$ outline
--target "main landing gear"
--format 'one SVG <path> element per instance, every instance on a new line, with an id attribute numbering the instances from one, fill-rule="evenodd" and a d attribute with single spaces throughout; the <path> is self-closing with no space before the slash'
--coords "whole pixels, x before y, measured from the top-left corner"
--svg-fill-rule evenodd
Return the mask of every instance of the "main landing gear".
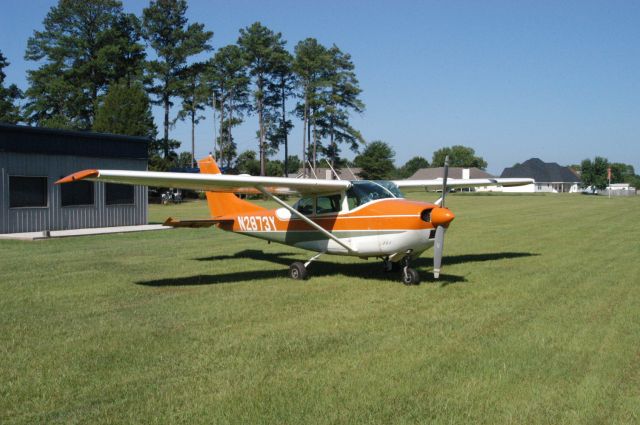
<path id="1" fill-rule="evenodd" d="M 406 285 L 418 285 L 420 282 L 420 276 L 418 272 L 414 269 L 410 267 L 411 251 L 408 251 L 401 261 L 397 262 L 393 262 L 387 256 L 383 260 L 383 266 L 385 272 L 401 271 L 401 278 L 402 282 Z"/>
<path id="2" fill-rule="evenodd" d="M 307 267 L 324 253 L 320 252 L 314 256 L 308 261 L 305 263 L 299 262 L 295 262 L 291 264 L 290 269 L 290 278 L 297 280 L 305 280 L 309 278 Z"/>

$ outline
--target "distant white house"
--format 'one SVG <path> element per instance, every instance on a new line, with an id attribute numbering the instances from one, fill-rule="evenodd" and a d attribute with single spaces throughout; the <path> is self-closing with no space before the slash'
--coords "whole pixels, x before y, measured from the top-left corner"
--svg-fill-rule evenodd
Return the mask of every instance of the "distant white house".
<path id="1" fill-rule="evenodd" d="M 636 195 L 637 191 L 635 187 L 632 186 L 628 183 L 614 183 L 609 186 L 602 192 L 599 194 L 608 195 L 610 191 L 612 196 L 631 196 Z"/>
<path id="2" fill-rule="evenodd" d="M 505 168 L 500 177 L 505 178 L 518 178 L 522 177 L 534 179 L 534 183 L 529 185 L 509 187 L 502 188 L 502 192 L 536 193 L 536 192 L 559 193 L 576 193 L 580 192 L 580 177 L 568 167 L 563 167 L 556 163 L 546 163 L 538 158 L 532 158 L 520 164 L 518 164 L 513 167 Z"/>

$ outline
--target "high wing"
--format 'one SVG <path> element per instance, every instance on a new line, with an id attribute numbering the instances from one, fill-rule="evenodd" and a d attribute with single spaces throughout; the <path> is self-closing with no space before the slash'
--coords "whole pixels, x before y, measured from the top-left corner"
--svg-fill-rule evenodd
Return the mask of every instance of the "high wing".
<path id="1" fill-rule="evenodd" d="M 260 194 L 263 190 L 273 194 L 283 195 L 294 194 L 319 194 L 334 193 L 348 189 L 351 185 L 350 181 L 338 180 L 306 179 L 297 179 L 278 177 L 266 177 L 243 175 L 206 174 L 116 170 L 100 170 L 92 169 L 77 172 L 61 179 L 57 183 L 67 183 L 79 180 L 100 181 L 104 182 L 174 188 L 248 194 Z"/>
<path id="2" fill-rule="evenodd" d="M 529 178 L 493 178 L 471 179 L 459 179 L 449 178 L 447 181 L 447 187 L 452 188 L 457 188 L 478 187 L 499 185 L 500 186 L 520 186 L 534 183 L 534 180 Z M 422 180 L 401 180 L 393 181 L 400 189 L 423 188 L 429 189 L 427 188 L 441 189 L 443 185 L 443 178 L 436 178 L 438 179 Z"/>

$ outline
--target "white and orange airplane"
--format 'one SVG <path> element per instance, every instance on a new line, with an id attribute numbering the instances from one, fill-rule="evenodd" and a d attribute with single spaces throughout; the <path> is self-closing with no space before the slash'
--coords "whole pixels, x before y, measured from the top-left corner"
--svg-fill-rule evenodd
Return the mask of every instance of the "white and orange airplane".
<path id="1" fill-rule="evenodd" d="M 56 183 L 68 183 L 79 180 L 199 190 L 205 190 L 211 219 L 182 221 L 169 218 L 164 224 L 175 227 L 209 227 L 215 225 L 221 229 L 318 252 L 305 263 L 295 261 L 290 267 L 290 276 L 294 279 L 307 279 L 309 265 L 323 254 L 356 256 L 366 259 L 371 257 L 383 259 L 385 271 L 400 269 L 403 283 L 418 284 L 420 280 L 418 272 L 410 267 L 410 262 L 434 245 L 434 277 L 438 279 L 441 268 L 445 231 L 455 216 L 445 205 L 445 195 L 450 188 L 496 185 L 511 186 L 530 184 L 534 180 L 517 178 L 467 179 L 448 179 L 448 164 L 445 163 L 443 178 L 428 180 L 372 181 L 362 180 L 355 181 L 226 175 L 221 174 L 213 156 L 199 161 L 200 174 L 114 170 L 83 170 L 61 179 Z M 420 202 L 405 199 L 400 189 L 415 189 L 442 188 L 442 197 L 433 203 Z M 271 210 L 239 198 L 235 194 L 257 194 L 261 193 L 277 202 L 282 207 Z M 280 199 L 278 195 L 300 195 L 300 199 L 292 206 Z"/>

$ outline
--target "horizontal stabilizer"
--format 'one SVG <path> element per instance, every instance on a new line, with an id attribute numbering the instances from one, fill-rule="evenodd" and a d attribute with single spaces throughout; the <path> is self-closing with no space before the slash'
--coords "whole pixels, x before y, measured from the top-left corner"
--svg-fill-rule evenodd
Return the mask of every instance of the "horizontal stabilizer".
<path id="1" fill-rule="evenodd" d="M 216 224 L 223 223 L 233 223 L 234 219 L 226 219 L 222 220 L 216 219 L 207 219 L 185 220 L 180 220 L 169 217 L 163 224 L 167 226 L 178 228 L 180 227 L 191 228 L 205 228 L 210 227 Z"/>

